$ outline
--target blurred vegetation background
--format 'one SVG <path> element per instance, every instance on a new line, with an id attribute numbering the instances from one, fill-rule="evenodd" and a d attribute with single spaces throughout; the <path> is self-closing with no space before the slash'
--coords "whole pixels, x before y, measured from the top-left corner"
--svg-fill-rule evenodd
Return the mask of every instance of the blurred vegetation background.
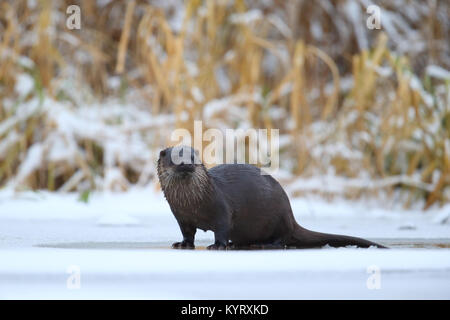
<path id="1" fill-rule="evenodd" d="M 278 176 L 292 196 L 310 193 L 351 197 L 374 196 L 391 197 L 407 206 L 418 204 L 426 208 L 448 202 L 450 198 L 450 21 L 450 2 L 446 0 L 414 1 L 373 1 L 381 10 L 381 29 L 369 30 L 365 24 L 369 15 L 365 10 L 372 2 L 364 0 L 220 1 L 119 1 L 115 0 L 77 1 L 20 0 L 0 2 L 0 186 L 80 192 L 84 198 L 89 190 L 125 190 L 134 184 L 143 185 L 155 182 L 155 164 L 159 149 L 167 145 L 171 130 L 182 127 L 193 131 L 193 120 L 203 120 L 205 128 L 274 128 L 280 130 L 281 169 Z M 67 7 L 74 4 L 81 8 L 81 28 L 72 30 L 66 27 Z"/>

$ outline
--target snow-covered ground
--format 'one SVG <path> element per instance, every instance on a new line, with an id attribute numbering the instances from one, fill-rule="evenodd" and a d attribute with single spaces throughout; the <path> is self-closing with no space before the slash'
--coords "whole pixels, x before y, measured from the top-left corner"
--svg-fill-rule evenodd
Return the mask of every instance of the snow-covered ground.
<path id="1" fill-rule="evenodd" d="M 399 209 L 395 204 L 381 204 L 369 201 L 352 201 L 336 200 L 330 203 L 316 198 L 293 199 L 292 204 L 297 220 L 305 227 L 324 232 L 341 233 L 368 238 L 390 246 L 390 250 L 349 248 L 312 250 L 284 250 L 211 252 L 202 249 L 213 241 L 213 233 L 199 231 L 196 238 L 198 251 L 183 251 L 169 249 L 171 243 L 180 240 L 180 232 L 167 204 L 160 193 L 149 187 L 122 193 L 100 193 L 91 195 L 87 203 L 79 202 L 77 194 L 61 194 L 42 192 L 29 192 L 15 193 L 8 189 L 0 191 L 0 298 L 140 298 L 163 299 L 185 298 L 200 299 L 277 299 L 320 298 L 389 299 L 410 298 L 415 299 L 450 298 L 450 223 L 437 223 L 448 214 L 450 206 L 428 211 Z"/>

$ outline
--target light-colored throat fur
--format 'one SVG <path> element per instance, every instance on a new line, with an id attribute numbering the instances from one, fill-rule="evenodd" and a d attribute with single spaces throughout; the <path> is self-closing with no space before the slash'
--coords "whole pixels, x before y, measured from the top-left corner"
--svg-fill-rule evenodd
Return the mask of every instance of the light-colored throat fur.
<path id="1" fill-rule="evenodd" d="M 161 163 L 158 163 L 158 175 L 161 187 L 167 200 L 171 206 L 180 209 L 187 208 L 192 209 L 205 202 L 209 199 L 212 193 L 213 187 L 206 169 L 203 165 L 195 166 L 194 172 L 190 173 L 188 177 L 182 177 L 177 173 L 173 167 L 165 168 L 162 167 Z"/>

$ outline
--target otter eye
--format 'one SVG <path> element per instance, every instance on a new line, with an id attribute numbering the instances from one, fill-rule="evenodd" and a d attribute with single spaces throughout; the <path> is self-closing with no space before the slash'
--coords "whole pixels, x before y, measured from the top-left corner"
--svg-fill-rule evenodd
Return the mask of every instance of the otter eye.
<path id="1" fill-rule="evenodd" d="M 164 157 L 166 154 L 166 150 L 162 150 L 160 153 L 160 157 Z"/>

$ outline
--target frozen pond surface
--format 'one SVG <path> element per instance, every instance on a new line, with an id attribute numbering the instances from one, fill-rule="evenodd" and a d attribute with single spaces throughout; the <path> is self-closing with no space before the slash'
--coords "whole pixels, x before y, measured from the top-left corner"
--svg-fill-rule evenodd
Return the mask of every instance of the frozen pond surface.
<path id="1" fill-rule="evenodd" d="M 73 249 L 77 249 L 128 250 L 138 250 L 147 249 L 151 250 L 160 249 L 170 249 L 170 244 L 163 242 L 91 242 L 55 243 L 37 244 L 36 247 L 45 248 Z M 417 248 L 430 249 L 450 249 L 450 239 L 405 239 L 371 239 L 388 247 L 391 249 Z M 206 250 L 206 246 L 212 243 L 205 241 L 196 241 L 196 250 Z M 266 249 L 250 249 L 249 251 L 261 251 Z M 294 249 L 289 249 L 287 250 L 291 251 Z"/>
<path id="2" fill-rule="evenodd" d="M 450 298 L 450 225 L 433 222 L 434 216 L 442 213 L 390 212 L 374 208 L 362 214 L 360 205 L 313 203 L 310 211 L 303 210 L 304 202 L 292 201 L 297 220 L 305 227 L 315 230 L 365 237 L 389 246 L 391 250 L 342 248 L 338 249 L 328 248 L 317 250 L 263 250 L 212 252 L 203 249 L 214 240 L 212 232 L 197 232 L 197 250 L 169 250 L 171 242 L 180 240 L 180 232 L 164 201 L 159 197 L 148 197 L 148 193 L 95 198 L 88 204 L 80 204 L 75 197 L 47 195 L 35 198 L 11 197 L 0 194 L 0 298 L 71 298 L 234 299 L 414 299 Z"/>

